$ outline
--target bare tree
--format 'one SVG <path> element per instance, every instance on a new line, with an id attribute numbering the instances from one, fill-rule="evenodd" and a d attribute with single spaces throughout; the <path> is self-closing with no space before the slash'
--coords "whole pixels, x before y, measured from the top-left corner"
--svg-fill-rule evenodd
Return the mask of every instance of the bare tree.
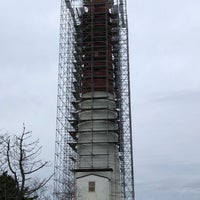
<path id="1" fill-rule="evenodd" d="M 38 200 L 52 200 L 53 196 L 51 192 L 49 191 L 52 191 L 52 187 L 51 189 L 49 185 L 46 185 L 39 190 L 35 191 L 36 192 L 32 195 L 34 196 L 38 196 Z M 38 182 L 39 179 L 40 181 L 40 178 L 37 178 L 37 180 L 35 179 L 33 183 L 33 185 L 37 186 Z"/>
<path id="2" fill-rule="evenodd" d="M 6 153 L 5 151 L 7 162 L 8 168 L 15 180 L 18 191 L 18 198 L 19 200 L 28 199 L 38 199 L 38 196 L 34 194 L 39 194 L 39 190 L 41 190 L 47 183 L 51 178 L 53 176 L 50 176 L 41 180 L 36 180 L 33 178 L 33 174 L 39 171 L 43 168 L 49 166 L 49 161 L 44 161 L 39 158 L 41 153 L 42 146 L 39 145 L 39 140 L 32 141 L 31 137 L 32 135 L 30 131 L 26 131 L 26 129 L 24 125 L 23 128 L 22 135 L 18 136 L 9 137 L 5 140 L 4 141 L 6 145 Z"/>
<path id="3" fill-rule="evenodd" d="M 2 158 L 3 158 L 4 147 L 3 143 L 4 145 L 4 136 L 2 135 L 0 135 L 0 159 L 1 157 L 0 162 L 0 172 L 3 172 L 2 166 L 3 168 L 3 163 L 4 163 Z"/>
<path id="4" fill-rule="evenodd" d="M 7 170 L 6 167 L 6 162 L 7 160 L 5 156 L 6 148 L 6 144 L 5 146 L 7 139 L 8 141 L 8 135 L 6 134 L 0 134 L 0 172 L 2 175 L 4 171 L 5 172 Z"/>

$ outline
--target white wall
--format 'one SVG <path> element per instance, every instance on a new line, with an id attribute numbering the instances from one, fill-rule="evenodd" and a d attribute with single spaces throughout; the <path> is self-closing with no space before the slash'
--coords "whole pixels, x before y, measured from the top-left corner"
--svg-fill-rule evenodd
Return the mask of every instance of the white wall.
<path id="1" fill-rule="evenodd" d="M 103 177 L 93 175 L 89 175 L 87 176 L 81 177 L 76 180 L 77 182 L 77 200 L 109 200 L 110 194 L 110 184 L 108 179 Z M 90 182 L 93 181 L 95 182 L 95 192 L 90 192 L 88 191 L 89 187 L 89 182 Z"/>

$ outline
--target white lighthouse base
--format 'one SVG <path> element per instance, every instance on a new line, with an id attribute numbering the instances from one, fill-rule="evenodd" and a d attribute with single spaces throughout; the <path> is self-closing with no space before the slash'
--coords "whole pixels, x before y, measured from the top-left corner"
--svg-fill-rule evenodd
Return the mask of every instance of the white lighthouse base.
<path id="1" fill-rule="evenodd" d="M 77 178 L 77 200 L 110 200 L 110 183 L 108 178 L 94 175 L 89 175 L 85 176 Z"/>

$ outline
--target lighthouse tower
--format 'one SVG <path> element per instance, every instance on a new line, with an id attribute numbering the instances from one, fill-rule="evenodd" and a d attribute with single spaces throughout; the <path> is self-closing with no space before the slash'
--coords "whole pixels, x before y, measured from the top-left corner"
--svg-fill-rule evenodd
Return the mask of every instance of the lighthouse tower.
<path id="1" fill-rule="evenodd" d="M 54 200 L 61 200 L 69 199 L 80 200 L 134 200 L 133 167 L 132 140 L 131 127 L 130 98 L 129 69 L 128 60 L 128 40 L 127 25 L 126 4 L 125 0 L 78 0 L 74 1 L 66 0 L 62 0 L 61 13 L 60 58 L 59 68 L 58 99 L 55 162 L 54 193 Z"/>
<path id="2" fill-rule="evenodd" d="M 116 42 L 114 45 L 114 40 L 119 34 L 116 29 L 117 23 L 117 15 L 115 12 L 111 12 L 113 4 L 113 1 L 92 0 L 94 1 L 85 1 L 85 9 L 80 18 L 81 23 L 76 27 L 77 39 L 77 47 L 81 49 L 82 52 L 81 57 L 81 81 L 80 85 L 81 89 L 80 100 L 78 113 L 77 132 L 77 160 L 76 169 L 77 199 L 89 199 L 120 200 L 121 189 L 120 188 L 120 176 L 119 153 L 119 141 L 118 116 L 116 104 L 115 83 L 115 65 L 114 60 L 117 59 L 114 52 L 117 51 Z"/>

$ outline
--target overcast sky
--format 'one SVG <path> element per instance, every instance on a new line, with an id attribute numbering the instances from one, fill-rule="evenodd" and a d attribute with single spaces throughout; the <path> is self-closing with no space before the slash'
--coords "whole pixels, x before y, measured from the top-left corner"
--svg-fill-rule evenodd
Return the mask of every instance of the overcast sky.
<path id="1" fill-rule="evenodd" d="M 200 0 L 128 0 L 131 82 L 134 147 L 135 184 L 136 200 L 200 200 L 200 93 L 200 11 Z M 3 132 L 18 133 L 22 128 L 22 123 L 25 122 L 28 130 L 33 130 L 33 138 L 39 138 L 43 148 L 43 157 L 54 160 L 55 127 L 57 83 L 59 24 L 60 0 L 50 0 L 12 0 L 6 1 L 0 0 L 0 7 L 0 128 Z"/>

